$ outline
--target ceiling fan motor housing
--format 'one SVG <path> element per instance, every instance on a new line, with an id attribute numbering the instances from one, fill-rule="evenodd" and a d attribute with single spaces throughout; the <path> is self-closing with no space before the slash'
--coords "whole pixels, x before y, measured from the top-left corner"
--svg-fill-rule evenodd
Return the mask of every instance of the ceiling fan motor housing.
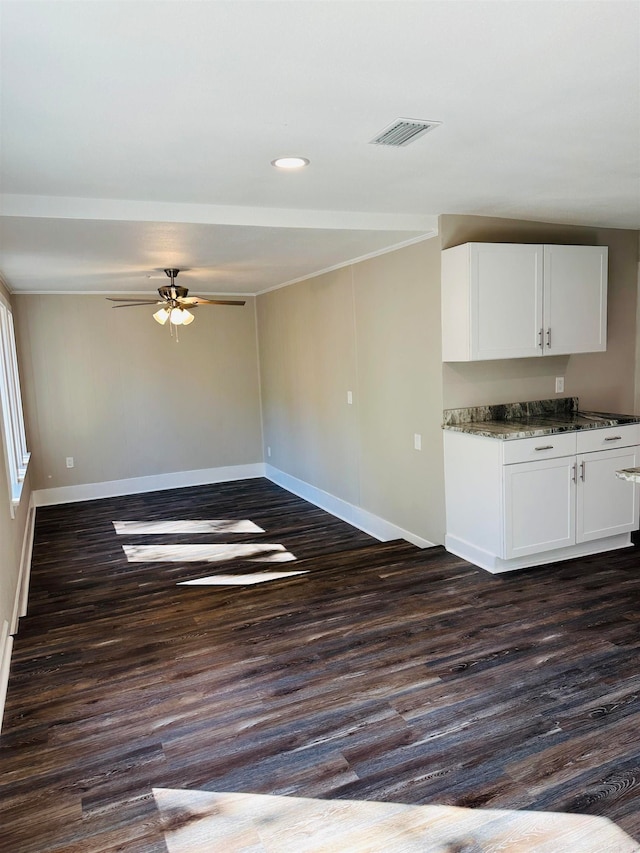
<path id="1" fill-rule="evenodd" d="M 158 289 L 158 293 L 163 300 L 170 301 L 185 298 L 188 293 L 188 288 L 172 285 L 174 286 L 163 286 Z"/>

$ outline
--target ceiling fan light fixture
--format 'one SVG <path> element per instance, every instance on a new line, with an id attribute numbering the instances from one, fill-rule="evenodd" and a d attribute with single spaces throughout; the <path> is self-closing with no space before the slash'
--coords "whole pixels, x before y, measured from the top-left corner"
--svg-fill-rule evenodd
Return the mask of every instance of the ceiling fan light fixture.
<path id="1" fill-rule="evenodd" d="M 169 320 L 169 330 L 174 337 L 174 326 L 176 342 L 178 341 L 178 326 L 189 325 L 194 322 L 195 316 L 184 306 L 196 307 L 200 305 L 230 305 L 245 306 L 245 300 L 207 299 L 200 297 L 188 296 L 188 288 L 176 285 L 175 280 L 180 270 L 176 268 L 166 268 L 164 271 L 170 280 L 170 284 L 158 288 L 159 301 L 147 299 L 137 300 L 106 297 L 109 301 L 121 303 L 113 306 L 114 308 L 158 305 L 162 306 L 152 314 L 153 319 L 159 324 L 164 326 Z"/>
<path id="2" fill-rule="evenodd" d="M 302 169 L 309 165 L 310 161 L 306 158 L 295 156 L 291 156 L 287 157 L 283 157 L 277 158 L 271 161 L 271 165 L 278 169 L 291 170 Z"/>

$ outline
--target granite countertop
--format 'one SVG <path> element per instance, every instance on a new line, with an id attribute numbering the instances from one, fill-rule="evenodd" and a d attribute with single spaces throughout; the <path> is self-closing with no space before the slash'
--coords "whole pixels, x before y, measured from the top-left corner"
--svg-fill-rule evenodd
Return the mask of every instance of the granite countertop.
<path id="1" fill-rule="evenodd" d="M 640 483 L 640 468 L 636 467 L 634 468 L 623 469 L 616 471 L 616 476 L 621 479 L 627 481 L 635 483 Z"/>
<path id="2" fill-rule="evenodd" d="M 536 437 L 570 431 L 611 427 L 628 424 L 640 423 L 640 416 L 598 412 L 580 410 L 578 397 L 564 398 L 488 406 L 473 407 L 445 410 L 443 414 L 443 429 L 458 431 L 476 435 L 504 440 Z"/>

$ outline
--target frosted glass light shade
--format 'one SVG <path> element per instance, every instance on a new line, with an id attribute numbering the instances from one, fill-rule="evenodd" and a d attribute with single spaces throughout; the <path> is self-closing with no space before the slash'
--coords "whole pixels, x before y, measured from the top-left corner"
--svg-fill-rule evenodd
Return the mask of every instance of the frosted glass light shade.
<path id="1" fill-rule="evenodd" d="M 172 325 L 189 325 L 195 318 L 193 314 L 187 310 L 179 307 L 175 307 L 171 309 L 164 307 L 153 314 L 153 317 L 159 324 L 164 325 L 169 319 Z"/>
<path id="2" fill-rule="evenodd" d="M 152 315 L 155 321 L 162 325 L 166 323 L 169 318 L 169 312 L 166 308 L 162 308 Z"/>

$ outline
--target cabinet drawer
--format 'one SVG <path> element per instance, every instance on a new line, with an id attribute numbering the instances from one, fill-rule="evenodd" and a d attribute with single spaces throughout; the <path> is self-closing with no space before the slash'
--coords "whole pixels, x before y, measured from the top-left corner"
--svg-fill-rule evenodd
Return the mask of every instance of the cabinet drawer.
<path id="1" fill-rule="evenodd" d="M 583 430 L 577 432 L 577 452 L 581 453 L 614 449 L 618 447 L 626 447 L 640 444 L 640 424 L 630 424 L 622 426 Z"/>
<path id="2" fill-rule="evenodd" d="M 568 432 L 532 438 L 508 440 L 504 442 L 503 451 L 503 464 L 511 464 L 576 454 L 576 432 Z"/>

